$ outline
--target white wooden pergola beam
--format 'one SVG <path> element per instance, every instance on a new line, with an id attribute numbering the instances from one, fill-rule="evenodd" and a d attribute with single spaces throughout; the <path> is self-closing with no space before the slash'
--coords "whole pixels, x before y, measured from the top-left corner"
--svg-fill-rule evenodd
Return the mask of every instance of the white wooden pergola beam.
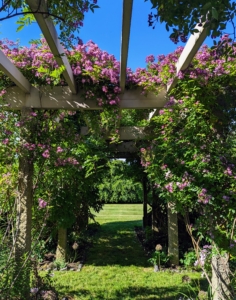
<path id="1" fill-rule="evenodd" d="M 80 109 L 85 110 L 95 110 L 102 109 L 102 107 L 98 106 L 94 100 L 85 100 L 82 96 L 82 91 L 76 95 L 71 93 L 70 87 L 55 87 L 46 86 L 38 88 L 31 88 L 31 95 L 26 95 L 20 88 L 16 87 L 7 88 L 7 92 L 4 96 L 5 102 L 9 104 L 12 109 L 20 109 L 23 107 L 28 107 L 40 109 L 55 109 L 78 110 Z M 138 90 L 129 90 L 120 95 L 120 99 L 119 109 L 149 109 L 160 108 L 165 105 L 165 90 L 161 91 L 158 96 L 152 93 L 148 93 L 147 96 L 141 94 L 141 90 L 137 89 Z"/>
<path id="2" fill-rule="evenodd" d="M 6 57 L 4 53 L 0 50 L 0 68 L 16 85 L 25 93 L 30 93 L 31 86 L 29 82 L 24 76 L 10 60 Z"/>
<path id="3" fill-rule="evenodd" d="M 174 88 L 177 82 L 177 76 L 179 72 L 184 70 L 187 69 L 199 49 L 206 38 L 208 33 L 208 27 L 200 26 L 197 25 L 195 28 L 199 31 L 191 35 L 186 44 L 176 64 L 176 75 L 172 83 L 168 86 L 167 87 L 167 93 L 169 93 L 170 92 L 172 88 Z"/>
<path id="4" fill-rule="evenodd" d="M 198 25 L 194 28 L 198 30 L 198 31 L 191 35 L 186 44 L 176 64 L 176 74 L 171 84 L 167 86 L 167 91 L 166 96 L 176 85 L 178 81 L 178 75 L 179 71 L 183 71 L 184 70 L 189 66 L 192 61 L 192 60 L 201 46 L 207 36 L 208 32 L 208 28 L 203 26 L 198 26 Z M 149 120 L 158 113 L 159 110 L 156 109 L 154 112 L 150 113 L 149 118 Z"/>
<path id="5" fill-rule="evenodd" d="M 129 141 L 136 140 L 134 141 L 141 140 L 148 138 L 148 136 L 146 132 L 144 127 L 130 126 L 126 126 L 128 127 L 123 126 L 118 129 L 121 142 L 122 141 Z M 89 134 L 89 128 L 84 126 L 85 127 L 81 127 L 80 135 L 85 135 Z"/>
<path id="6" fill-rule="evenodd" d="M 123 141 L 123 142 L 116 144 L 110 144 L 109 146 L 109 150 L 114 153 L 118 153 L 115 155 L 113 153 L 113 156 L 118 157 L 133 157 L 135 152 L 136 154 L 139 150 L 136 145 L 136 142 L 134 141 Z M 130 153 L 131 155 L 128 154 Z"/>
<path id="7" fill-rule="evenodd" d="M 126 71 L 128 56 L 129 41 L 130 31 L 131 22 L 132 14 L 132 10 L 133 0 L 123 0 L 123 9 L 122 26 L 121 47 L 120 71 L 120 83 L 121 91 L 124 92 L 126 79 Z"/>
<path id="8" fill-rule="evenodd" d="M 65 79 L 73 94 L 76 94 L 77 92 L 76 86 L 72 70 L 67 57 L 61 44 L 60 43 L 55 27 L 50 17 L 41 13 L 37 13 L 37 11 L 43 12 L 47 12 L 45 0 L 25 0 L 34 14 L 34 16 L 41 29 L 42 32 L 55 58 L 59 66 L 64 66 L 65 68 L 63 75 Z"/>

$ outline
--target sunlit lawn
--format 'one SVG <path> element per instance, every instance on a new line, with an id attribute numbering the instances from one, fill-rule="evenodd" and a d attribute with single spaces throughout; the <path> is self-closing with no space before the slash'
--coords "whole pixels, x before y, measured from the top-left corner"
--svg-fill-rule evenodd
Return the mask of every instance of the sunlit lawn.
<path id="1" fill-rule="evenodd" d="M 137 240 L 134 233 L 134 225 L 142 225 L 142 205 L 126 205 L 118 204 L 116 205 L 105 205 L 104 209 L 97 215 L 96 219 L 101 225 L 101 229 L 95 238 L 94 245 L 90 250 L 88 254 L 86 263 L 81 272 L 55 272 L 53 279 L 56 286 L 61 296 L 71 296 L 71 299 L 114 299 L 112 300 L 121 299 L 164 299 L 168 300 L 175 299 L 179 299 L 183 294 L 188 295 L 190 291 L 197 287 L 200 280 L 200 273 L 187 273 L 192 280 L 192 284 L 193 288 L 186 283 L 182 283 L 182 276 L 186 274 L 168 271 L 155 273 L 152 266 L 147 263 L 147 259 L 141 246 Z"/>

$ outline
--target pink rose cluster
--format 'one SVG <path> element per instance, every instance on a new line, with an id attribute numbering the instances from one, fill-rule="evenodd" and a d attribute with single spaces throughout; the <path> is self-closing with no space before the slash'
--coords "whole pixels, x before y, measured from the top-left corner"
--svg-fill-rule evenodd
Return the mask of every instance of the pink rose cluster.
<path id="1" fill-rule="evenodd" d="M 47 202 L 45 201 L 41 198 L 39 198 L 38 201 L 38 205 L 39 209 L 42 209 L 46 207 L 47 206 Z"/>

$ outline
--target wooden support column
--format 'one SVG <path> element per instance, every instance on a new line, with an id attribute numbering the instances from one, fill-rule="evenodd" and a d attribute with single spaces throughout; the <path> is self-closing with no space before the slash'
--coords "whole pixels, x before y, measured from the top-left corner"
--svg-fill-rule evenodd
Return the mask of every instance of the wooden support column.
<path id="1" fill-rule="evenodd" d="M 175 265 L 179 265 L 179 250 L 178 231 L 178 224 L 177 213 L 175 212 L 173 212 L 174 204 L 170 202 L 168 204 L 168 255 L 172 256 L 171 257 L 170 262 Z"/>
<path id="2" fill-rule="evenodd" d="M 159 232 L 158 225 L 157 226 L 158 220 L 157 222 L 158 216 L 158 206 L 159 198 L 157 194 L 155 194 L 155 190 L 153 187 L 152 192 L 152 230 L 156 232 Z M 159 213 L 160 215 L 160 210 Z"/>
<path id="3" fill-rule="evenodd" d="M 145 228 L 148 224 L 148 217 L 147 208 L 148 200 L 147 202 L 148 198 L 147 200 L 148 193 L 147 184 L 147 177 L 145 173 L 144 172 L 143 181 L 143 210 L 143 227 Z"/>
<path id="4" fill-rule="evenodd" d="M 65 228 L 59 228 L 58 231 L 58 241 L 56 253 L 56 260 L 61 260 L 66 261 L 67 255 L 67 229 Z"/>
<path id="5" fill-rule="evenodd" d="M 16 228 L 15 251 L 15 261 L 16 265 L 15 274 L 15 282 L 14 286 L 19 287 L 20 284 L 23 293 L 24 299 L 29 299 L 30 287 L 30 277 L 29 266 L 30 262 L 28 256 L 31 250 L 31 235 L 32 213 L 33 182 L 33 153 L 29 150 L 22 146 L 26 143 L 32 143 L 32 139 L 34 134 L 33 125 L 29 120 L 30 116 L 31 109 L 27 108 L 22 108 L 21 113 L 21 146 L 19 156 L 18 190 L 19 192 L 17 200 L 17 211 Z"/>
<path id="6" fill-rule="evenodd" d="M 85 203 L 84 201 L 82 208 L 83 212 L 82 215 L 83 221 L 83 225 L 82 229 L 87 229 L 89 221 L 89 210 L 88 203 L 85 199 Z"/>
<path id="7" fill-rule="evenodd" d="M 235 299 L 235 294 L 230 283 L 230 277 L 229 258 L 229 254 L 225 253 L 224 255 L 216 254 L 212 256 L 212 292 L 213 300 L 234 299 Z"/>

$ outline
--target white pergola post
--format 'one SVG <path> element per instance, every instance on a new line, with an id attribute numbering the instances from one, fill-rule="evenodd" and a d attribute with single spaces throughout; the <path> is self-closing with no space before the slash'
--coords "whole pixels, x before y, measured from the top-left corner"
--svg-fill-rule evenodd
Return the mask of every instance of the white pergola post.
<path id="1" fill-rule="evenodd" d="M 27 120 L 30 116 L 31 109 L 27 108 L 21 108 L 21 150 L 19 154 L 18 188 L 17 205 L 16 232 L 15 243 L 15 263 L 16 261 L 15 278 L 16 286 L 22 285 L 22 290 L 24 294 L 24 299 L 30 299 L 30 273 L 28 267 L 30 263 L 30 259 L 29 255 L 31 250 L 31 238 L 32 216 L 33 188 L 33 152 L 27 149 L 23 145 L 26 143 L 32 143 L 32 138 L 34 134 L 33 122 Z"/>

